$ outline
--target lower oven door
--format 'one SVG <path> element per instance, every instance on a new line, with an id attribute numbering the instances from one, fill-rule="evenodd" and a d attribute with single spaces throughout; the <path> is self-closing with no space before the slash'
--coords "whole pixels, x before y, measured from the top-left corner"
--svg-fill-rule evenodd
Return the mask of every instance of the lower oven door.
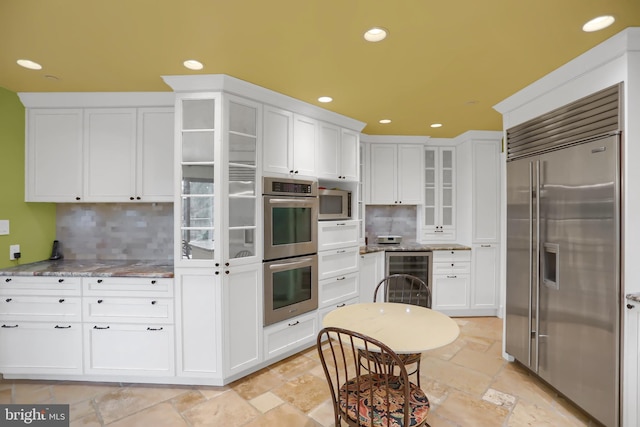
<path id="1" fill-rule="evenodd" d="M 318 266 L 317 255 L 313 255 L 283 259 L 264 263 L 264 326 L 288 319 L 309 311 L 317 309 L 318 305 Z"/>

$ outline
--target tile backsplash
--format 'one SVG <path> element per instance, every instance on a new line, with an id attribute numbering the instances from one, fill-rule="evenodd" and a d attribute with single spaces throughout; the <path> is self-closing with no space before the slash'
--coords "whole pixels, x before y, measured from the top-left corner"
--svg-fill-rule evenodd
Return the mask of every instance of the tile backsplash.
<path id="1" fill-rule="evenodd" d="M 365 213 L 366 222 L 365 227 L 366 236 L 369 242 L 375 242 L 378 235 L 399 235 L 403 237 L 403 241 L 408 242 L 413 242 L 417 240 L 417 206 L 413 205 L 398 206 L 396 205 L 367 205 Z"/>
<path id="2" fill-rule="evenodd" d="M 102 203 L 100 204 L 57 204 L 56 233 L 65 259 L 75 260 L 173 260 L 173 203 L 138 203 L 132 204 Z"/>

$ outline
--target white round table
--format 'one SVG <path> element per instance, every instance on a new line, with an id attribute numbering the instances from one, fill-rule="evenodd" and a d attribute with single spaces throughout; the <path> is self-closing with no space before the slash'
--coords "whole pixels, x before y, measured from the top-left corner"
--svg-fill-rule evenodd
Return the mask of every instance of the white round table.
<path id="1" fill-rule="evenodd" d="M 447 345 L 454 341 L 459 336 L 459 328 L 454 320 L 442 313 L 419 306 L 397 303 L 379 302 L 375 303 L 361 303 L 349 305 L 331 311 L 324 318 L 322 327 L 337 327 L 361 333 L 382 342 L 399 354 L 408 353 L 419 353 Z"/>

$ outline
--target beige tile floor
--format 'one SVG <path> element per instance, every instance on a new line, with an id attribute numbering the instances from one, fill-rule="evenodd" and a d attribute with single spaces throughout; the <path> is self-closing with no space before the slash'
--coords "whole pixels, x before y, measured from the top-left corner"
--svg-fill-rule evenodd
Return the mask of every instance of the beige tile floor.
<path id="1" fill-rule="evenodd" d="M 333 415 L 328 389 L 316 351 L 314 347 L 224 387 L 135 385 L 125 384 L 0 380 L 0 403 L 70 403 L 71 426 L 148 427 L 204 427 L 208 426 L 225 427 L 316 427 L 333 425 Z M 500 357 L 502 324 L 499 318 L 456 318 L 461 330 L 460 337 L 451 345 L 423 354 L 421 384 L 433 405 L 427 421 L 433 427 L 596 426 L 594 422 L 519 366 L 505 361 Z"/>

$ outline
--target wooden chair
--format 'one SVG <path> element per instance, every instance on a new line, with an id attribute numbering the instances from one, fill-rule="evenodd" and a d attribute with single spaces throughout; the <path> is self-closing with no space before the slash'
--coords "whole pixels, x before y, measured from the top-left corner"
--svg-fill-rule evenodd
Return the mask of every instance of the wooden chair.
<path id="1" fill-rule="evenodd" d="M 392 274 L 382 279 L 377 285 L 374 292 L 373 301 L 376 302 L 379 292 L 382 291 L 382 297 L 385 302 L 395 302 L 416 305 L 431 308 L 432 298 L 431 291 L 426 283 L 418 277 L 407 274 Z M 420 387 L 420 366 L 422 353 L 400 354 L 399 355 L 405 366 L 415 364 L 415 368 L 409 371 L 409 375 L 416 374 L 416 383 Z M 422 332 L 428 333 L 426 330 Z"/>
<path id="2" fill-rule="evenodd" d="M 328 384 L 333 402 L 335 426 L 342 427 L 341 420 L 354 427 L 410 427 L 428 426 L 426 420 L 430 407 L 429 401 L 425 393 L 416 385 L 409 381 L 407 372 L 402 361 L 394 351 L 383 343 L 365 335 L 344 329 L 329 327 L 320 331 L 317 338 L 317 348 Z M 363 363 L 358 362 L 360 354 L 364 355 Z M 378 356 L 372 357 L 373 352 Z"/>

